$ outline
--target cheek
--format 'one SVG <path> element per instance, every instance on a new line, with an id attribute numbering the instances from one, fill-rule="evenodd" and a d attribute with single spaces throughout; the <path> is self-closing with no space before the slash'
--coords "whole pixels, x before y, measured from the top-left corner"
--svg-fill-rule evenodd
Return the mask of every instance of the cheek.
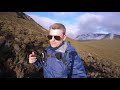
<path id="1" fill-rule="evenodd" d="M 58 41 L 55 43 L 60 44 L 62 43 L 62 41 Z"/>
<path id="2" fill-rule="evenodd" d="M 63 42 L 61 41 L 50 41 L 50 44 L 53 46 L 58 46 Z"/>
<path id="3" fill-rule="evenodd" d="M 58 44 L 62 42 L 63 41 L 58 41 L 54 40 L 56 41 L 50 40 L 50 43 L 53 44 Z"/>

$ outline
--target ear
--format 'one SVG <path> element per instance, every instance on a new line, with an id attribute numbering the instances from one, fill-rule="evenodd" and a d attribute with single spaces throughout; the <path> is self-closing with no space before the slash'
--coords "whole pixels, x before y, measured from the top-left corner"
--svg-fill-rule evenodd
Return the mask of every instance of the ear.
<path id="1" fill-rule="evenodd" d="M 63 37 L 63 41 L 65 41 L 67 36 L 65 34 Z"/>

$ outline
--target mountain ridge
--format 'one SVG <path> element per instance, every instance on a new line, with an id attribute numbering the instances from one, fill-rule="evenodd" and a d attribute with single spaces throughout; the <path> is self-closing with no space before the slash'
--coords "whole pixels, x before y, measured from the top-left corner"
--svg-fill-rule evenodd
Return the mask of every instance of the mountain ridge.
<path id="1" fill-rule="evenodd" d="M 89 33 L 91 34 L 83 34 L 76 36 L 75 40 L 79 41 L 83 41 L 94 40 L 99 40 L 112 39 L 110 40 L 115 39 L 120 39 L 120 35 L 114 34 L 108 33 L 110 34 L 99 34 L 101 33 L 97 34 Z"/>

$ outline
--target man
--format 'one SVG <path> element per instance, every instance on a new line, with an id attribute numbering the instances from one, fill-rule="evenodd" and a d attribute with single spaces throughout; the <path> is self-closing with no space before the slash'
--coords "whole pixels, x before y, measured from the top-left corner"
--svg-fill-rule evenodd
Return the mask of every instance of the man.
<path id="1" fill-rule="evenodd" d="M 29 55 L 29 63 L 33 63 L 34 65 L 39 67 L 43 67 L 44 78 L 86 78 L 86 74 L 85 69 L 82 62 L 75 49 L 75 48 L 72 47 L 69 42 L 65 42 L 66 38 L 66 29 L 64 25 L 59 23 L 54 23 L 56 24 L 51 25 L 49 29 L 50 32 L 49 33 L 48 37 L 50 44 L 51 45 L 46 48 L 46 52 L 45 56 L 47 57 L 46 60 L 42 61 L 38 60 L 34 52 L 31 52 L 33 53 Z"/>

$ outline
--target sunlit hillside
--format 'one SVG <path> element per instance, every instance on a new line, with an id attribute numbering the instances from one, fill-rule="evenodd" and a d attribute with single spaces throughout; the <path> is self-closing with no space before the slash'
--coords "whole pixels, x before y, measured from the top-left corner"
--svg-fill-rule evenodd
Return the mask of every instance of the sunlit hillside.
<path id="1" fill-rule="evenodd" d="M 34 51 L 39 54 L 43 51 L 42 50 L 48 45 L 47 41 L 48 42 L 47 38 L 45 38 L 48 33 L 48 31 L 42 27 L 42 26 L 38 24 L 29 16 L 21 12 L 0 12 L 0 57 L 0 77 L 15 77 L 19 78 L 32 77 L 37 77 L 36 74 L 39 71 L 35 71 L 38 69 L 35 69 L 32 65 L 28 63 L 28 55 L 33 51 Z M 38 76 L 40 77 L 39 73 Z"/>
<path id="2" fill-rule="evenodd" d="M 23 78 L 29 78 L 36 77 L 40 78 L 43 77 L 43 73 L 41 70 L 41 68 L 36 68 L 32 65 L 28 63 L 28 55 L 33 51 L 38 54 L 38 58 L 41 58 L 40 54 L 48 45 L 48 40 L 46 36 L 48 35 L 48 31 L 42 27 L 42 26 L 37 23 L 29 16 L 21 12 L 1 12 L 0 15 L 0 62 L 0 77 L 4 77 Z M 113 77 L 120 77 L 120 39 L 110 40 L 89 41 L 83 42 L 76 41 L 72 39 L 68 38 L 66 39 L 70 42 L 72 46 L 74 46 L 81 58 L 81 60 L 82 60 L 86 70 L 88 78 L 101 78 L 108 77 L 106 78 Z"/>
<path id="3" fill-rule="evenodd" d="M 108 40 L 94 41 L 80 42 L 76 42 L 76 40 L 73 44 L 76 48 L 79 53 L 79 54 L 83 52 L 85 52 L 89 54 L 89 53 L 93 55 L 94 57 L 98 57 L 100 59 L 106 60 L 112 62 L 119 64 L 120 64 L 120 39 L 116 39 L 118 40 Z"/>
<path id="4" fill-rule="evenodd" d="M 76 49 L 78 53 L 81 57 L 85 66 L 87 73 L 88 77 L 96 78 L 100 78 L 103 77 L 101 78 L 107 77 L 105 78 L 116 77 L 120 77 L 120 70 L 119 72 L 120 68 L 120 39 L 112 40 L 108 40 L 92 41 L 80 42 L 72 40 L 68 38 L 67 41 L 70 41 L 71 43 Z"/>

